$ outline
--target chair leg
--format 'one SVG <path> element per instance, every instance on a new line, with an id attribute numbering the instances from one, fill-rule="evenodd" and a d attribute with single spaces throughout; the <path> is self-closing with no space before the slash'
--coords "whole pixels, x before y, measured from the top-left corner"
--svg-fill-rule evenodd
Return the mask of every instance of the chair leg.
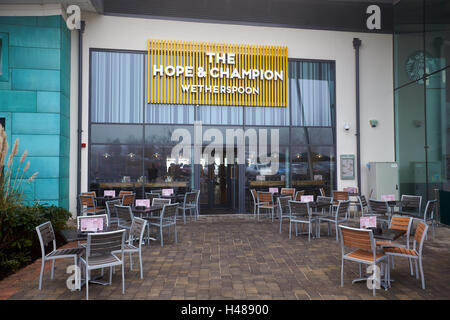
<path id="1" fill-rule="evenodd" d="M 308 226 L 308 240 L 310 243 L 311 229 L 311 223 L 309 223 Z"/>
<path id="2" fill-rule="evenodd" d="M 39 282 L 39 290 L 42 290 L 42 286 L 43 276 L 45 264 L 45 259 L 42 259 L 41 268 Z"/>
<path id="3" fill-rule="evenodd" d="M 129 255 L 130 263 L 130 271 L 132 271 L 132 255 L 130 251 Z"/>
<path id="4" fill-rule="evenodd" d="M 122 260 L 122 294 L 124 294 L 125 290 L 124 274 L 124 264 Z"/>
<path id="5" fill-rule="evenodd" d="M 292 227 L 292 223 L 290 220 L 289 225 L 289 239 L 291 239 L 291 233 Z"/>
<path id="6" fill-rule="evenodd" d="M 175 239 L 175 243 L 177 243 L 177 236 L 176 223 L 174 226 Z"/>
<path id="7" fill-rule="evenodd" d="M 341 263 L 341 287 L 345 286 L 344 285 L 344 259 L 340 259 L 342 260 Z M 361 268 L 361 265 L 360 266 Z"/>
<path id="8" fill-rule="evenodd" d="M 339 241 L 338 225 L 338 224 L 336 221 L 335 225 L 336 239 L 336 241 Z"/>
<path id="9" fill-rule="evenodd" d="M 419 263 L 421 278 L 422 285 L 422 289 L 425 289 L 425 282 L 423 269 L 422 260 L 420 256 L 419 258 Z"/>
<path id="10" fill-rule="evenodd" d="M 280 227 L 279 231 L 281 235 L 282 229 L 282 218 L 280 215 Z"/>
<path id="11" fill-rule="evenodd" d="M 143 270 L 142 257 L 141 250 L 139 250 L 139 255 L 140 271 L 140 278 L 143 279 Z"/>
<path id="12" fill-rule="evenodd" d="M 110 273 L 109 284 L 113 283 L 112 282 L 113 267 L 110 267 Z"/>
<path id="13" fill-rule="evenodd" d="M 51 278 L 53 281 L 54 277 L 55 262 L 55 259 L 52 260 L 51 274 Z"/>
<path id="14" fill-rule="evenodd" d="M 86 268 L 85 274 L 86 280 L 86 300 L 89 300 L 88 291 L 89 291 L 89 287 L 90 273 L 87 269 L 87 265 Z"/>
<path id="15" fill-rule="evenodd" d="M 185 214 L 186 210 L 184 208 L 183 210 L 183 220 L 185 225 L 186 223 L 186 218 Z"/>
<path id="16" fill-rule="evenodd" d="M 163 229 L 161 225 L 160 230 L 160 235 L 161 247 L 163 247 Z"/>
<path id="17" fill-rule="evenodd" d="M 419 279 L 418 265 L 417 260 L 416 258 L 415 260 L 415 267 L 416 275 L 416 279 Z"/>
<path id="18" fill-rule="evenodd" d="M 407 259 L 409 260 L 410 272 L 411 276 L 413 276 L 414 275 L 412 263 L 412 259 L 411 258 Z"/>

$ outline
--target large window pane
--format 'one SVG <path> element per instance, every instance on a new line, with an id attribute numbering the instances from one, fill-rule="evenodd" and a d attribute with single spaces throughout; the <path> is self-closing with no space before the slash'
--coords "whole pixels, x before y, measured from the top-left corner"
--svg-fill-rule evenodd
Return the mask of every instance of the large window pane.
<path id="1" fill-rule="evenodd" d="M 245 107 L 245 123 L 248 125 L 266 125 L 273 126 L 271 125 L 289 126 L 289 108 L 281 107 Z"/>
<path id="2" fill-rule="evenodd" d="M 91 54 L 91 104 L 90 106 L 92 122 L 141 123 L 143 115 L 144 93 L 144 55 L 137 53 L 105 52 L 101 51 L 93 51 Z"/>
<path id="3" fill-rule="evenodd" d="M 202 121 L 203 124 L 233 125 L 243 124 L 243 107 L 229 106 L 205 106 L 203 105 L 196 108 L 197 112 L 197 120 Z"/>
<path id="4" fill-rule="evenodd" d="M 143 142 L 143 125 L 115 125 L 93 124 L 91 127 L 91 143 L 110 144 L 139 144 Z"/>

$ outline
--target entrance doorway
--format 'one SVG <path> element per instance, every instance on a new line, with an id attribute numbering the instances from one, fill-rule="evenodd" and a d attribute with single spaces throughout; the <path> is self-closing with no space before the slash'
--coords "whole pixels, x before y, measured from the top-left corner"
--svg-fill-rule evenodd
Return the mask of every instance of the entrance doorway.
<path id="1" fill-rule="evenodd" d="M 239 182 L 238 165 L 236 164 L 229 164 L 225 155 L 217 156 L 213 155 L 214 163 L 204 164 L 200 164 L 200 204 L 202 214 L 229 214 L 238 212 L 238 194 Z"/>

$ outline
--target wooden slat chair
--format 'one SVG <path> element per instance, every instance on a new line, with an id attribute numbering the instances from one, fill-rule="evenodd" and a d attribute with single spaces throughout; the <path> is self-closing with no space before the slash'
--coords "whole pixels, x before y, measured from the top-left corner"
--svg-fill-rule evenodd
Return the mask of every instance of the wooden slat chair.
<path id="1" fill-rule="evenodd" d="M 389 216 L 390 210 L 387 201 L 380 201 L 372 199 L 369 199 L 369 215 L 372 215 L 377 217 L 377 221 L 383 222 L 384 223 L 388 225 L 390 221 L 390 217 Z"/>
<path id="2" fill-rule="evenodd" d="M 105 208 L 101 207 L 97 207 L 96 202 L 94 196 L 90 195 L 79 195 L 79 200 L 81 211 L 81 215 L 85 215 L 94 214 L 92 215 L 103 213 L 105 212 Z"/>
<path id="3" fill-rule="evenodd" d="M 56 259 L 60 259 L 69 258 L 74 260 L 74 265 L 77 266 L 79 261 L 78 259 L 80 255 L 84 253 L 84 248 L 78 247 L 79 248 L 61 249 L 56 249 L 56 241 L 54 231 L 50 220 L 40 225 L 35 228 L 38 235 L 39 240 L 41 248 L 42 260 L 39 281 L 39 290 L 43 289 L 42 288 L 42 284 L 45 264 L 46 261 L 52 261 L 51 274 L 52 281 L 54 277 L 55 261 Z M 51 242 L 53 246 L 53 250 L 46 254 L 46 248 Z"/>
<path id="4" fill-rule="evenodd" d="M 118 218 L 116 212 L 116 211 L 114 208 L 115 205 L 121 205 L 121 200 L 119 199 L 114 200 L 106 201 L 106 210 L 110 224 L 114 223 L 117 224 L 118 222 Z"/>
<path id="5" fill-rule="evenodd" d="M 398 214 L 412 216 L 416 218 L 421 218 L 421 210 L 422 196 L 408 195 L 402 195 L 401 200 L 401 205 L 399 209 Z"/>
<path id="6" fill-rule="evenodd" d="M 89 289 L 90 271 L 97 269 L 110 268 L 110 284 L 112 280 L 112 268 L 116 266 L 122 266 L 122 295 L 125 291 L 124 276 L 124 251 L 125 229 L 115 231 L 96 233 L 88 233 L 86 249 L 86 254 L 79 259 L 85 267 L 86 283 L 86 300 L 89 300 Z"/>
<path id="7" fill-rule="evenodd" d="M 290 196 L 293 198 L 294 198 L 295 194 L 295 188 L 281 188 L 280 193 L 281 195 Z"/>
<path id="8" fill-rule="evenodd" d="M 336 241 L 340 240 L 339 239 L 338 225 L 341 223 L 348 222 L 350 201 L 348 200 L 346 201 L 339 201 L 339 202 L 336 209 L 332 211 L 332 214 L 327 216 L 320 216 L 318 217 L 319 221 L 318 232 L 319 238 L 320 236 L 320 226 L 321 222 L 327 222 L 328 224 L 328 235 L 332 234 L 331 233 L 331 224 L 335 224 L 336 237 Z"/>
<path id="9" fill-rule="evenodd" d="M 129 237 L 127 241 L 124 245 L 124 254 L 129 253 L 130 263 L 130 271 L 132 271 L 133 264 L 132 261 L 132 254 L 137 252 L 139 257 L 140 273 L 140 278 L 143 279 L 143 274 L 142 251 L 143 235 L 147 225 L 147 221 L 146 220 L 136 217 L 133 220 L 129 234 Z M 133 244 L 137 241 L 137 246 Z M 120 251 L 116 252 L 119 253 Z"/>
<path id="10" fill-rule="evenodd" d="M 406 243 L 402 244 L 394 242 L 387 240 L 376 240 L 376 245 L 381 247 L 388 246 L 394 246 L 401 247 L 409 249 L 410 243 L 410 235 L 413 219 L 409 217 L 399 216 L 393 216 L 391 220 L 389 225 L 389 229 L 405 231 L 406 237 Z M 411 275 L 413 274 L 412 263 L 411 258 L 409 260 Z M 394 269 L 394 260 L 392 257 L 392 266 Z"/>
<path id="11" fill-rule="evenodd" d="M 96 198 L 97 196 L 95 191 L 91 191 L 87 192 L 82 192 L 81 195 L 86 195 L 95 197 L 94 198 L 94 199 L 96 206 L 97 210 L 104 210 L 107 208 L 104 206 L 99 206 Z"/>
<path id="12" fill-rule="evenodd" d="M 385 276 L 389 279 L 388 257 L 383 253 L 377 253 L 375 242 L 373 236 L 372 230 L 352 228 L 341 225 L 339 225 L 339 234 L 340 232 L 342 258 L 341 263 L 341 287 L 344 287 L 344 261 L 352 261 L 360 264 L 360 277 L 362 277 L 361 270 L 361 264 L 376 266 L 379 263 L 384 263 L 385 271 Z M 357 249 L 346 253 L 346 247 Z M 373 296 L 376 296 L 376 286 L 373 284 Z"/>
<path id="13" fill-rule="evenodd" d="M 115 205 L 114 208 L 116 212 L 116 214 L 118 218 L 118 228 L 126 229 L 128 232 L 131 228 L 132 222 L 134 217 L 133 213 L 131 209 L 131 206 Z"/>
<path id="14" fill-rule="evenodd" d="M 258 205 L 259 204 L 258 199 L 258 195 L 256 189 L 251 189 L 250 192 L 251 190 L 252 200 L 253 198 L 254 211 L 253 209 L 254 216 L 256 216 Z"/>
<path id="15" fill-rule="evenodd" d="M 188 211 L 192 219 L 192 211 L 194 211 L 194 217 L 195 219 L 196 212 L 197 192 L 186 192 L 184 196 L 184 200 L 182 204 L 179 206 L 177 210 L 182 212 L 184 224 L 186 224 L 186 211 Z"/>
<path id="16" fill-rule="evenodd" d="M 369 215 L 369 211 L 370 211 L 366 198 L 364 195 L 361 195 L 357 197 L 359 202 L 359 207 L 361 212 L 361 216 Z"/>
<path id="17" fill-rule="evenodd" d="M 159 217 L 155 217 L 150 219 L 148 225 L 148 229 L 152 226 L 159 228 L 160 235 L 161 247 L 163 247 L 163 228 L 174 226 L 174 233 L 175 243 L 177 243 L 177 232 L 176 228 L 177 214 L 177 208 L 179 205 L 179 203 L 172 204 L 165 204 Z M 170 235 L 170 228 L 169 233 Z"/>
<path id="18" fill-rule="evenodd" d="M 422 222 L 419 222 L 415 232 L 413 244 L 413 248 L 411 249 L 400 247 L 395 246 L 389 247 L 384 247 L 385 254 L 392 257 L 397 256 L 404 257 L 409 259 L 413 259 L 415 262 L 416 275 L 416 279 L 419 279 L 419 275 L 418 264 L 419 263 L 421 282 L 422 280 L 422 289 L 425 289 L 425 283 L 422 260 L 423 245 L 429 226 Z"/>
<path id="19" fill-rule="evenodd" d="M 129 194 L 133 194 L 133 191 L 129 191 L 121 190 L 119 193 L 118 197 L 123 198 L 124 195 Z"/>
<path id="20" fill-rule="evenodd" d="M 169 204 L 171 203 L 171 199 L 161 198 L 154 198 L 152 202 L 152 206 L 159 206 L 157 205 L 164 206 L 165 204 Z"/>
<path id="21" fill-rule="evenodd" d="M 308 226 L 308 241 L 310 241 L 311 234 L 313 229 L 311 225 L 317 223 L 317 217 L 312 216 L 312 211 L 310 207 L 308 202 L 303 202 L 293 201 L 289 201 L 291 215 L 290 216 L 289 239 L 291 239 L 292 223 L 299 224 L 300 222 L 301 226 L 306 223 Z M 298 235 L 297 228 L 296 226 L 296 235 Z"/>
<path id="22" fill-rule="evenodd" d="M 134 206 L 135 196 L 137 196 L 133 193 L 129 193 L 131 194 L 124 194 L 122 198 L 122 205 L 125 206 Z"/>
<path id="23" fill-rule="evenodd" d="M 277 200 L 279 214 L 280 224 L 280 234 L 282 231 L 282 222 L 284 218 L 289 218 L 289 220 L 291 215 L 290 212 L 290 208 L 289 201 L 292 200 L 292 197 L 288 196 L 283 196 L 285 197 L 279 197 Z"/>
<path id="24" fill-rule="evenodd" d="M 161 194 L 157 193 L 147 192 L 145 193 L 146 199 L 150 200 L 150 203 L 152 203 L 153 199 L 158 198 L 160 198 Z"/>
<path id="25" fill-rule="evenodd" d="M 299 190 L 301 191 L 297 191 L 294 198 L 294 201 L 301 201 L 301 195 L 302 197 L 305 193 L 305 191 L 303 190 Z"/>
<path id="26" fill-rule="evenodd" d="M 333 191 L 333 209 L 336 209 L 339 203 L 339 201 L 345 201 L 349 200 L 349 195 L 347 191 Z"/>
<path id="27" fill-rule="evenodd" d="M 272 219 L 272 223 L 274 220 L 274 218 L 276 207 L 273 200 L 273 194 L 269 192 L 263 192 L 259 191 L 261 192 L 257 192 L 258 202 L 257 212 L 258 216 L 258 220 L 259 220 L 260 214 L 260 209 L 267 209 L 270 213 L 271 211 Z"/>

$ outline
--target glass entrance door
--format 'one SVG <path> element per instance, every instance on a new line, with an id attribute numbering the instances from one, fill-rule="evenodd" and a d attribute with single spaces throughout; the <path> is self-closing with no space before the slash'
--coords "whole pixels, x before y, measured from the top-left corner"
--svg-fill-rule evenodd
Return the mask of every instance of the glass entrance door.
<path id="1" fill-rule="evenodd" d="M 200 188 L 201 192 L 200 203 L 202 208 L 202 214 L 226 214 L 238 212 L 238 166 L 235 164 L 229 164 L 225 155 L 221 155 L 219 156 L 213 156 L 213 160 L 211 164 L 203 163 L 200 166 Z"/>

